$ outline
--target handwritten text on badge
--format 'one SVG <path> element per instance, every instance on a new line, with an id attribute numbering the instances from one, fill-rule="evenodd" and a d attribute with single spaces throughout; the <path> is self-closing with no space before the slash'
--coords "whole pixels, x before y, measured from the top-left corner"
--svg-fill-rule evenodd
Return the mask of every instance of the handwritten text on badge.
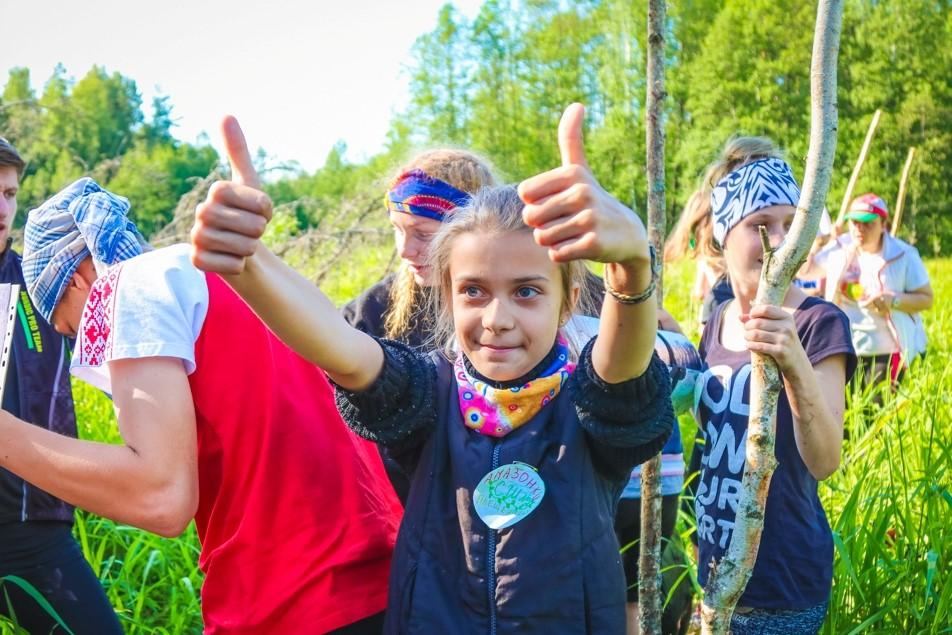
<path id="1" fill-rule="evenodd" d="M 486 525 L 497 530 L 512 526 L 527 517 L 541 502 L 545 493 L 545 485 L 538 473 L 532 466 L 518 461 L 498 467 L 486 474 L 481 480 L 474 491 L 473 500 L 476 512 Z"/>

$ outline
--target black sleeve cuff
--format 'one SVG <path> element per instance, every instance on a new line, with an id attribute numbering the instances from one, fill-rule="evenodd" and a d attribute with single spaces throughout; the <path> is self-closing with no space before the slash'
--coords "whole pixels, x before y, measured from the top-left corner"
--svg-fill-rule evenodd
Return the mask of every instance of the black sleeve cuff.
<path id="1" fill-rule="evenodd" d="M 576 409 L 582 426 L 587 433 L 598 456 L 607 463 L 613 473 L 627 472 L 660 451 L 677 423 L 670 397 L 670 382 L 667 368 L 655 354 L 647 369 L 641 376 L 616 384 L 609 384 L 597 375 L 592 363 L 593 339 L 582 351 L 577 369 L 570 380 L 574 384 Z"/>
<path id="2" fill-rule="evenodd" d="M 380 376 L 365 390 L 357 392 L 347 390 L 335 384 L 335 397 L 337 407 L 348 426 L 361 437 L 386 446 L 404 449 L 421 443 L 436 424 L 436 404 L 435 399 L 436 377 L 434 365 L 423 355 L 415 352 L 405 344 L 389 340 L 379 339 L 384 355 L 384 364 Z"/>

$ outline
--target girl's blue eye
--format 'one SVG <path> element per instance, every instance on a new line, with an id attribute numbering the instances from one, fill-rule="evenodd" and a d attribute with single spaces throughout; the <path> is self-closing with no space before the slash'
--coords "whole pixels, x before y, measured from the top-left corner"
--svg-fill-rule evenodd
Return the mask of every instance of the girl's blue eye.
<path id="1" fill-rule="evenodd" d="M 478 297 L 479 293 L 479 289 L 474 286 L 468 286 L 463 289 L 463 294 L 468 297 L 473 298 Z"/>
<path id="2" fill-rule="evenodd" d="M 522 287 L 517 290 L 517 297 L 525 299 L 534 297 L 540 293 L 536 289 L 529 287 Z"/>

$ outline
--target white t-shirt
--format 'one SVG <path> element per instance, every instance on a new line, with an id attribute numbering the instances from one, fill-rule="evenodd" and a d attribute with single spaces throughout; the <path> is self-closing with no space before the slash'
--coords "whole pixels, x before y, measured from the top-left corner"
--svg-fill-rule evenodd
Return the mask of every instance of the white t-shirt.
<path id="1" fill-rule="evenodd" d="M 880 355 L 900 351 L 908 360 L 925 350 L 925 333 L 920 314 L 891 310 L 889 317 L 892 327 L 884 316 L 859 306 L 859 302 L 882 292 L 904 293 L 920 289 L 929 283 L 928 273 L 916 249 L 886 233 L 884 237 L 883 250 L 873 255 L 856 249 L 848 242 L 842 243 L 842 248 L 832 250 L 827 261 L 828 278 L 826 293 L 827 299 L 837 303 L 849 317 L 853 334 L 854 347 L 858 356 Z"/>
<path id="2" fill-rule="evenodd" d="M 190 264 L 188 245 L 180 244 L 146 253 L 111 267 L 95 282 L 84 307 L 71 364 L 72 375 L 108 393 L 112 393 L 107 361 L 155 357 L 171 357 L 181 359 L 188 375 L 195 371 L 195 345 L 208 311 L 209 295 L 205 274 Z"/>
<path id="3" fill-rule="evenodd" d="M 868 307 L 860 306 L 860 303 L 883 292 L 883 287 L 878 275 L 885 263 L 882 252 L 871 253 L 859 250 L 852 265 L 843 273 L 843 280 L 851 289 L 850 301 L 844 302 L 842 308 L 849 318 L 853 334 L 853 342 L 858 354 L 869 355 L 889 354 L 898 351 L 898 343 L 892 334 L 888 322 L 884 316 Z"/>

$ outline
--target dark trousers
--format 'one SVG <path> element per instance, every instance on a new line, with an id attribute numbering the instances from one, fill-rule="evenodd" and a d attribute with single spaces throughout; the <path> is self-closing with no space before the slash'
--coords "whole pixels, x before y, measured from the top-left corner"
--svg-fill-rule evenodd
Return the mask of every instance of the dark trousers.
<path id="1" fill-rule="evenodd" d="M 871 356 L 861 356 L 857 358 L 857 366 L 853 380 L 854 385 L 858 384 L 863 389 L 870 386 L 874 386 L 887 381 L 894 387 L 900 383 L 906 369 L 900 362 L 900 355 L 897 353 Z"/>
<path id="2" fill-rule="evenodd" d="M 662 601 L 664 605 L 661 628 L 664 635 L 685 633 L 690 620 L 693 595 L 689 580 L 680 578 L 688 564 L 683 552 L 683 547 L 675 534 L 675 526 L 679 507 L 678 494 L 662 496 L 661 527 L 663 541 L 661 562 L 662 574 Z M 621 499 L 616 516 L 615 530 L 622 548 L 640 538 L 641 499 Z M 638 602 L 639 554 L 638 544 L 633 544 L 622 555 L 627 585 L 627 602 Z"/>
<path id="3" fill-rule="evenodd" d="M 384 627 L 385 611 L 333 631 L 328 635 L 381 635 Z"/>
<path id="4" fill-rule="evenodd" d="M 906 372 L 906 366 L 900 363 L 901 358 L 899 353 L 868 356 L 858 356 L 857 361 L 857 367 L 850 384 L 852 391 L 863 393 L 870 391 L 872 406 L 883 407 L 888 400 L 889 396 L 896 392 Z M 864 412 L 867 417 L 873 413 L 868 407 Z"/>
<path id="5" fill-rule="evenodd" d="M 639 540 L 641 528 L 641 499 L 624 498 L 619 501 L 615 522 L 615 531 L 622 548 L 634 542 Z M 639 545 L 633 544 L 622 555 L 622 560 L 628 587 L 627 592 L 627 601 L 632 602 L 638 602 L 639 558 Z M 674 532 L 677 516 L 679 494 L 662 496 L 661 538 L 670 539 Z M 663 550 L 667 545 L 666 541 L 662 545 Z"/>
<path id="6" fill-rule="evenodd" d="M 70 523 L 32 521 L 23 523 L 8 523 L 0 525 L 0 614 L 12 619 L 22 628 L 34 635 L 58 634 L 66 632 L 32 596 L 10 580 L 3 581 L 4 576 L 15 576 L 24 580 L 44 597 L 63 621 L 75 635 L 121 635 L 123 631 L 116 615 L 103 589 L 72 536 Z"/>

